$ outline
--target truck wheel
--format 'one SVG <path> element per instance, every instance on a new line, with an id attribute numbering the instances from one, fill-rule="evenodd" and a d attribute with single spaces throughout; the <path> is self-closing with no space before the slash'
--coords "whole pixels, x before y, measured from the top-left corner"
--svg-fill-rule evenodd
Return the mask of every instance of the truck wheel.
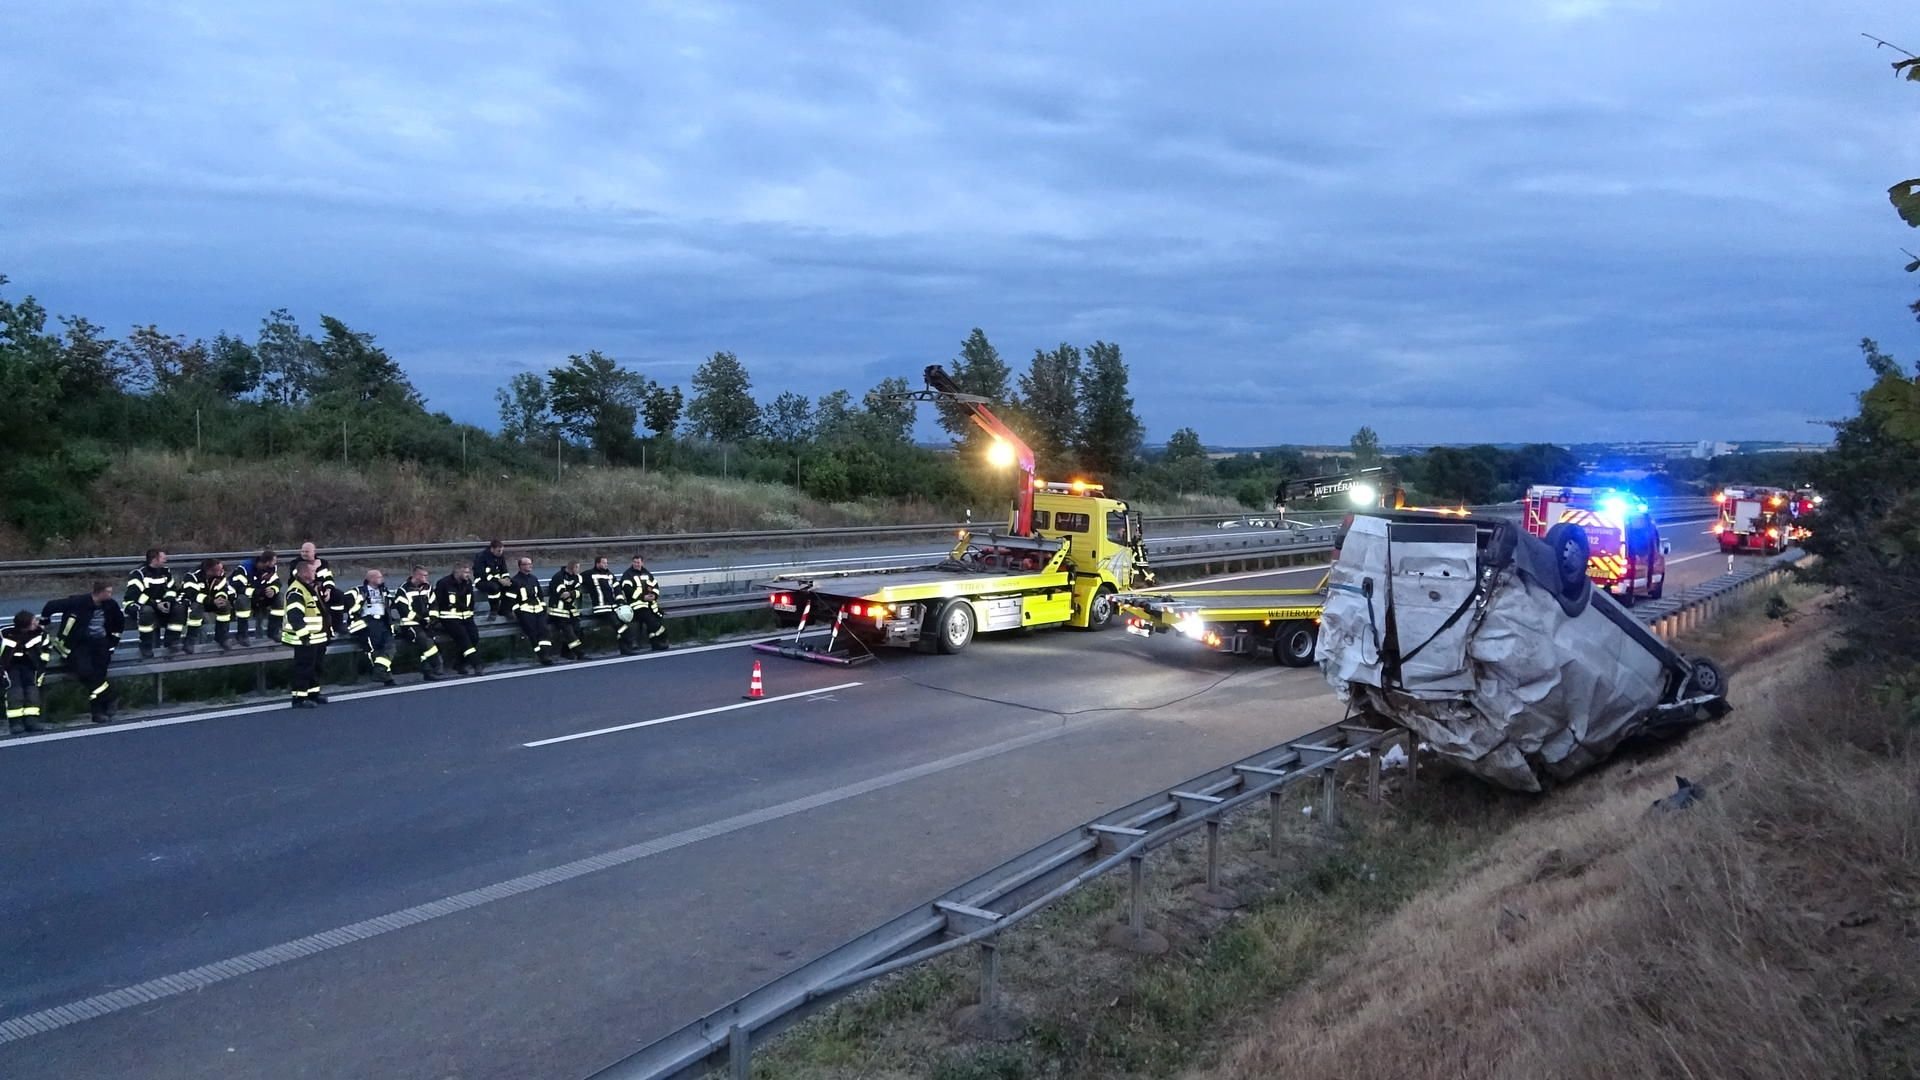
<path id="1" fill-rule="evenodd" d="M 1112 624 L 1116 608 L 1114 599 L 1116 592 L 1111 586 L 1102 584 L 1089 603 L 1087 630 L 1102 630 Z"/>
<path id="2" fill-rule="evenodd" d="M 1583 528 L 1570 522 L 1562 522 L 1551 526 L 1544 540 L 1554 554 L 1559 587 L 1563 596 L 1574 598 L 1581 594 L 1588 585 L 1587 569 L 1591 555 L 1590 542 Z"/>
<path id="3" fill-rule="evenodd" d="M 1283 624 L 1276 634 L 1273 648 L 1276 661 L 1284 666 L 1299 668 L 1312 666 L 1318 629 L 1317 625 L 1308 621 L 1298 620 Z"/>
<path id="4" fill-rule="evenodd" d="M 976 626 L 974 612 L 970 604 L 963 600 L 952 600 L 942 611 L 938 619 L 936 644 L 938 652 L 945 654 L 954 654 L 963 651 L 974 637 Z"/>
<path id="5" fill-rule="evenodd" d="M 1662 599 L 1664 590 L 1664 580 L 1660 583 L 1652 586 L 1647 594 L 1648 599 L 1654 601 L 1658 601 Z"/>

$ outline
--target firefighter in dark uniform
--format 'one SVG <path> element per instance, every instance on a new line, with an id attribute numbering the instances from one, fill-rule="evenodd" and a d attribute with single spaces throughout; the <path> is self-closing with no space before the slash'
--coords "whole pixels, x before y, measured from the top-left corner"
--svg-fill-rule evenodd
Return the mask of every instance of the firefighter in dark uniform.
<path id="1" fill-rule="evenodd" d="M 587 658 L 581 637 L 581 619 L 585 598 L 585 580 L 579 572 L 578 560 L 570 560 L 549 580 L 549 620 L 552 637 L 563 657 L 581 661 Z"/>
<path id="2" fill-rule="evenodd" d="M 260 621 L 264 638 L 269 642 L 278 642 L 285 612 L 276 553 L 268 548 L 253 558 L 242 560 L 229 570 L 228 579 L 234 606 L 234 620 L 238 645 L 249 648 L 255 619 Z"/>
<path id="3" fill-rule="evenodd" d="M 366 654 L 375 675 L 384 685 L 391 686 L 395 682 L 392 672 L 395 644 L 392 622 L 398 593 L 385 587 L 383 571 L 375 569 L 367 572 L 362 585 L 347 591 L 353 594 L 348 616 L 348 630 Z"/>
<path id="4" fill-rule="evenodd" d="M 432 609 L 433 588 L 428 579 L 428 570 L 423 566 L 415 566 L 394 597 L 390 620 L 396 640 L 418 648 L 418 660 L 423 680 L 437 681 L 444 669 L 438 644 L 429 626 Z"/>
<path id="5" fill-rule="evenodd" d="M 151 660 L 160 641 L 160 629 L 164 619 L 166 627 L 165 647 L 169 654 L 178 650 L 180 637 L 184 630 L 184 619 L 177 615 L 178 597 L 173 575 L 166 567 L 167 553 L 157 548 L 148 550 L 145 562 L 129 574 L 124 599 L 126 614 L 138 627 L 140 656 Z"/>
<path id="6" fill-rule="evenodd" d="M 609 569 L 609 559 L 605 556 L 595 557 L 592 569 L 585 575 L 587 584 L 586 603 L 587 612 L 605 616 L 617 634 L 622 624 L 612 615 L 617 604 L 617 576 Z"/>
<path id="7" fill-rule="evenodd" d="M 475 557 L 472 566 L 474 588 L 487 599 L 491 616 L 496 619 L 504 618 L 510 606 L 509 585 L 511 575 L 504 557 L 504 541 L 495 539 Z"/>
<path id="8" fill-rule="evenodd" d="M 547 607 L 543 600 L 541 583 L 532 570 L 532 559 L 522 556 L 517 562 L 518 572 L 508 580 L 506 591 L 516 623 L 533 648 L 535 656 L 542 666 L 550 666 L 553 662 L 554 649 L 550 638 Z"/>
<path id="9" fill-rule="evenodd" d="M 430 613 L 439 631 L 449 639 L 447 651 L 452 655 L 454 671 L 458 674 L 483 674 L 484 668 L 479 657 L 477 627 L 474 616 L 472 567 L 460 565 L 436 584 L 432 592 Z"/>
<path id="10" fill-rule="evenodd" d="M 0 684 L 4 684 L 8 734 L 41 731 L 41 695 L 45 671 L 51 659 L 51 645 L 47 632 L 31 612 L 21 611 L 16 614 L 10 626 L 0 628 Z"/>
<path id="11" fill-rule="evenodd" d="M 292 578 L 285 589 L 286 616 L 280 640 L 293 648 L 293 671 L 291 681 L 291 703 L 294 708 L 312 708 L 326 703 L 327 699 L 319 690 L 320 669 L 329 638 L 327 616 L 323 603 L 321 586 L 317 583 L 314 563 L 303 559 L 295 564 Z"/>
<path id="12" fill-rule="evenodd" d="M 182 579 L 178 588 L 181 604 L 186 610 L 186 635 L 184 641 L 185 651 L 192 653 L 208 616 L 213 620 L 213 641 L 222 652 L 231 651 L 232 643 L 228 640 L 234 616 L 233 592 L 224 563 L 216 559 L 205 559 L 199 568 Z"/>
<path id="13" fill-rule="evenodd" d="M 118 645 L 125 628 L 122 606 L 111 601 L 112 587 L 107 581 L 95 581 L 89 593 L 78 594 L 49 606 L 49 611 L 62 619 L 55 649 L 66 654 L 74 678 L 87 689 L 91 719 L 95 723 L 109 723 L 118 712 L 117 698 L 108 680 L 108 672 L 114 650 Z"/>
<path id="14" fill-rule="evenodd" d="M 620 608 L 629 617 L 621 619 L 622 625 L 619 636 L 621 655 L 631 655 L 640 651 L 640 642 L 644 639 L 655 652 L 668 649 L 664 614 L 659 599 L 659 590 L 656 578 L 646 569 L 643 556 L 636 554 L 618 582 L 616 594 Z"/>

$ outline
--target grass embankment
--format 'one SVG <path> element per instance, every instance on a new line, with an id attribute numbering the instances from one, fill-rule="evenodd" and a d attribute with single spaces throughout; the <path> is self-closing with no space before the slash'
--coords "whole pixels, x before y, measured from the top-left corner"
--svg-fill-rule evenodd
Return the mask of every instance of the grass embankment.
<path id="1" fill-rule="evenodd" d="M 177 551 L 244 550 L 268 544 L 290 546 L 310 538 L 325 546 L 421 543 L 463 539 L 795 528 L 955 520 L 960 510 L 916 500 L 865 500 L 827 504 L 784 485 L 630 468 L 569 467 L 560 479 L 463 474 L 400 465 L 365 468 L 333 462 L 207 460 L 188 454 L 141 452 L 119 459 L 95 487 L 101 523 L 87 534 L 46 544 L 46 553 L 65 555 L 125 555 L 159 543 Z M 25 549 L 18 536 L 0 536 L 0 557 L 23 557 Z"/>
<path id="2" fill-rule="evenodd" d="M 1349 794 L 1339 842 L 1330 844 L 1303 815 L 1279 865 L 1262 863 L 1263 823 L 1244 818 L 1229 829 L 1228 883 L 1249 903 L 1229 914 L 1193 905 L 1181 891 L 1202 873 L 1197 845 L 1150 863 L 1156 925 L 1173 943 L 1167 957 L 1137 958 L 1101 947 L 1100 933 L 1124 916 L 1123 892 L 1112 879 L 1064 902 L 1002 943 L 1003 982 L 1024 1023 L 1017 1041 L 979 1044 L 953 1034 L 947 1019 L 974 994 L 972 960 L 960 956 L 905 973 L 802 1025 L 756 1059 L 757 1078 L 934 1077 L 943 1080 L 1180 1075 L 1251 1080 L 1281 1075 L 1402 1077 L 1905 1076 L 1920 1074 L 1920 976 L 1913 964 L 1920 877 L 1920 766 L 1913 721 L 1877 702 L 1865 675 L 1827 670 L 1817 612 L 1790 626 L 1765 616 L 1762 597 L 1712 628 L 1735 675 L 1736 712 L 1680 744 L 1636 752 L 1543 798 L 1512 795 L 1436 769 L 1377 808 Z M 1675 773 L 1708 781 L 1706 799 L 1683 813 L 1649 814 L 1650 803 L 1673 790 Z M 1805 612 L 1814 594 L 1796 585 L 1781 598 Z"/>
<path id="3" fill-rule="evenodd" d="M 330 461 L 242 460 L 143 450 L 117 459 L 94 489 L 100 524 L 83 535 L 56 539 L 32 551 L 19 535 L 0 525 L 0 560 L 33 556 L 106 556 L 136 554 L 155 544 L 180 552 L 254 549 L 267 544 L 290 546 L 311 538 L 324 547 L 516 538 L 802 528 L 956 521 L 968 508 L 916 499 L 866 498 L 843 502 L 822 502 L 789 485 L 626 467 L 567 466 L 558 484 L 551 474 L 540 477 L 466 474 L 404 465 L 359 466 Z M 1140 508 L 1151 514 L 1241 513 L 1245 508 L 1219 497 L 1196 497 Z M 1005 505 L 973 506 L 975 520 L 998 520 Z"/>

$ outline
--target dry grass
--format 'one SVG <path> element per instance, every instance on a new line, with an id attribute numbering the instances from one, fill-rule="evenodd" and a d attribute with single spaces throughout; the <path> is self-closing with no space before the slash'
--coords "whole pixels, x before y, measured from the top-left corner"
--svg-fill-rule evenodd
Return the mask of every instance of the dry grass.
<path id="1" fill-rule="evenodd" d="M 516 538 L 775 528 L 953 520 L 953 509 L 893 500 L 825 504 L 786 486 L 622 468 L 570 468 L 561 486 L 546 478 L 457 475 L 402 465 L 367 472 L 330 462 L 198 460 L 191 454 L 141 453 L 117 462 L 97 487 L 104 521 L 93 533 L 53 545 L 61 554 L 121 555 L 159 544 L 181 551 L 246 549 L 270 542 L 287 546 L 312 537 L 326 546 L 411 543 L 502 536 Z M 0 537 L 7 550 L 20 552 L 16 538 Z"/>
<path id="2" fill-rule="evenodd" d="M 971 958 L 954 955 L 871 988 L 786 1035 L 755 1059 L 761 1080 L 934 1077 L 938 1080 L 1172 1076 L 1253 1080 L 1277 1076 L 1460 1077 L 1888 1077 L 1920 1075 L 1920 976 L 1914 970 L 1920 843 L 1920 782 L 1911 726 L 1877 706 L 1862 677 L 1837 675 L 1824 667 L 1824 620 L 1810 593 L 1787 589 L 1802 618 L 1791 626 L 1764 615 L 1764 597 L 1716 632 L 1733 675 L 1737 712 L 1680 744 L 1637 752 L 1544 798 L 1517 796 L 1438 772 L 1377 808 L 1349 795 L 1341 843 L 1328 845 L 1305 816 L 1293 819 L 1287 857 L 1277 866 L 1254 857 L 1264 840 L 1257 814 L 1230 826 L 1226 880 L 1249 904 L 1229 914 L 1195 905 L 1182 890 L 1201 873 L 1196 845 L 1183 843 L 1150 865 L 1151 923 L 1171 940 L 1170 956 L 1140 959 L 1102 946 L 1101 932 L 1124 915 L 1120 881 L 1105 880 L 1002 940 L 1003 987 L 1025 1023 L 1016 1041 L 984 1044 L 956 1035 L 948 1019 L 973 997 Z M 1649 815 L 1649 804 L 1672 791 L 1675 772 L 1709 783 L 1706 801 L 1682 813 Z"/>
<path id="3" fill-rule="evenodd" d="M 1920 1076 L 1920 971 L 1915 968 L 1920 867 L 1920 770 L 1911 724 L 1876 704 L 1863 678 L 1826 671 L 1818 646 L 1779 654 L 1776 666 L 1748 669 L 1737 717 L 1654 761 L 1627 763 L 1557 794 L 1473 861 L 1457 884 L 1421 895 L 1237 1042 L 1221 1063 L 1190 1075 L 1250 1079 L 1280 1075 L 1369 1075 L 1399 1077 L 1551 1077 L 1603 1080 L 1642 1076 L 1779 1078 Z M 1674 772 L 1722 777 L 1702 803 L 1683 813 L 1648 815 L 1651 800 L 1670 791 Z"/>

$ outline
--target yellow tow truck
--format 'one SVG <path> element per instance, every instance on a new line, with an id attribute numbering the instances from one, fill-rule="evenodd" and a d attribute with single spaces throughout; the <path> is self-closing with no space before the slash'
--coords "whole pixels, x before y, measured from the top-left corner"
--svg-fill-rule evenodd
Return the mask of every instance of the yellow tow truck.
<path id="1" fill-rule="evenodd" d="M 1235 655 L 1271 654 L 1276 662 L 1293 667 L 1311 666 L 1325 599 L 1326 576 L 1313 588 L 1249 590 L 1193 590 L 1127 593 L 1116 597 L 1129 633 L 1144 637 L 1169 634 L 1203 648 Z"/>
<path id="2" fill-rule="evenodd" d="M 927 566 L 786 574 L 769 582 L 771 608 L 796 631 L 792 639 L 756 644 L 759 651 L 832 664 L 856 664 L 872 659 L 875 647 L 910 647 L 950 654 L 963 651 L 978 633 L 1061 626 L 1098 630 L 1115 621 L 1117 594 L 1154 584 L 1144 547 L 1141 519 L 1124 501 L 1106 497 L 1102 485 L 1082 481 L 1050 482 L 1034 477 L 1033 451 L 987 407 L 985 399 L 961 392 L 937 364 L 926 369 L 927 390 L 905 395 L 911 399 L 957 403 L 969 408 L 974 422 L 994 437 L 989 456 L 1004 464 L 1018 464 L 1025 475 L 1004 534 L 962 531 L 945 560 Z M 808 628 L 827 630 L 825 643 L 804 636 Z"/>

